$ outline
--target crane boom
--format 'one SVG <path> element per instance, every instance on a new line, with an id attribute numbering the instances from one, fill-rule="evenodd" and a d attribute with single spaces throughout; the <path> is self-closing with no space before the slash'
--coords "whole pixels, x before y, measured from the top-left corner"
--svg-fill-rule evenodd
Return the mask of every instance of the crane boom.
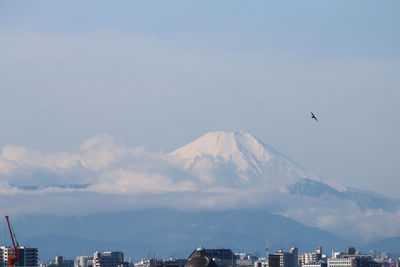
<path id="1" fill-rule="evenodd" d="M 14 264 L 18 261 L 19 257 L 19 255 L 18 251 L 19 245 L 17 241 L 16 243 L 14 239 L 15 235 L 12 231 L 9 221 L 9 218 L 6 214 L 6 219 L 8 226 L 12 242 L 13 246 L 13 250 L 11 254 L 8 258 L 8 260 L 10 267 L 14 267 Z"/>

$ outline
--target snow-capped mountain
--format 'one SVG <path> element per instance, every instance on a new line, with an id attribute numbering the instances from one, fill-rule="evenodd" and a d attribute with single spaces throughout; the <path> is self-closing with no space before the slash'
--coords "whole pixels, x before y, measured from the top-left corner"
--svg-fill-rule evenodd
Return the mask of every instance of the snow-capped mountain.
<path id="1" fill-rule="evenodd" d="M 195 170 L 201 167 L 210 168 L 218 172 L 219 177 L 213 180 L 217 183 L 224 175 L 224 167 L 227 171 L 226 175 L 232 176 L 236 176 L 243 184 L 260 186 L 260 184 L 270 187 L 275 185 L 286 186 L 294 183 L 304 178 L 320 181 L 320 178 L 313 172 L 304 168 L 287 157 L 259 140 L 250 134 L 244 131 L 232 132 L 225 132 L 219 131 L 207 133 L 196 140 L 174 151 L 169 154 L 182 164 L 186 170 Z M 236 174 L 232 174 L 232 166 Z M 207 161 L 207 165 L 203 163 Z"/>
<path id="2" fill-rule="evenodd" d="M 207 133 L 196 140 L 168 154 L 182 164 L 184 169 L 193 172 L 194 176 L 208 182 L 209 185 L 221 185 L 231 187 L 242 186 L 259 188 L 264 188 L 266 192 L 277 189 L 281 192 L 329 201 L 346 200 L 353 202 L 362 209 L 382 209 L 388 211 L 397 211 L 398 203 L 386 197 L 348 188 L 333 180 L 320 178 L 316 173 L 301 166 L 281 153 L 244 131 L 232 132 L 217 131 Z"/>
<path id="3" fill-rule="evenodd" d="M 0 208 L 9 213 L 45 212 L 56 213 L 62 208 L 72 214 L 102 211 L 117 207 L 123 210 L 153 208 L 169 208 L 181 210 L 196 210 L 256 209 L 286 216 L 307 225 L 339 233 L 354 234 L 370 237 L 394 236 L 400 234 L 400 205 L 399 201 L 374 193 L 349 188 L 334 181 L 326 179 L 303 167 L 248 133 L 241 132 L 211 132 L 188 144 L 170 153 L 150 153 L 141 148 L 132 148 L 122 145 L 110 136 L 102 135 L 91 138 L 83 142 L 78 151 L 73 153 L 63 152 L 48 154 L 22 147 L 8 146 L 2 149 L 0 156 L 0 200 Z M 9 210 L 8 202 L 14 202 L 13 210 Z"/>

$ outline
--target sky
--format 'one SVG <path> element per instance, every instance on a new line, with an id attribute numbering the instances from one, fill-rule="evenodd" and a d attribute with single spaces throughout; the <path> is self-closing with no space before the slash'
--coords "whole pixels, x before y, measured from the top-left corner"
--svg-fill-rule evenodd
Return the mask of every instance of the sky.
<path id="1" fill-rule="evenodd" d="M 82 141 L 105 133 L 129 147 L 142 147 L 153 152 L 170 152 L 211 131 L 245 130 L 304 166 L 348 186 L 373 191 L 400 199 L 399 159 L 400 113 L 400 22 L 398 1 L 279 1 L 274 2 L 256 1 L 158 1 L 121 1 L 114 3 L 107 1 L 0 1 L 0 147 L 21 146 L 44 153 L 77 152 Z M 312 110 L 319 119 L 318 123 L 309 118 Z"/>

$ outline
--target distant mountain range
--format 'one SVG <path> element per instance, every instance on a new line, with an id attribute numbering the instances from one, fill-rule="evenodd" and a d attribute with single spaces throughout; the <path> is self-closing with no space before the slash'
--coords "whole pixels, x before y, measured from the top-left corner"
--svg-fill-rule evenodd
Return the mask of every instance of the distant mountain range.
<path id="1" fill-rule="evenodd" d="M 296 194 L 313 197 L 322 198 L 332 198 L 349 200 L 353 202 L 359 206 L 362 210 L 375 209 L 381 209 L 390 212 L 394 212 L 398 210 L 399 205 L 398 201 L 373 193 L 348 188 L 344 191 L 339 191 L 332 187 L 320 182 L 308 179 L 302 179 L 292 185 L 288 186 L 289 192 L 292 194 Z"/>
<path id="2" fill-rule="evenodd" d="M 316 228 L 308 227 L 288 218 L 266 212 L 246 210 L 210 211 L 180 211 L 160 209 L 111 213 L 102 213 L 84 216 L 62 216 L 46 215 L 20 216 L 15 222 L 14 227 L 19 234 L 20 244 L 39 248 L 39 256 L 42 261 L 48 261 L 56 255 L 62 255 L 68 258 L 73 258 L 80 255 L 92 255 L 95 251 L 120 250 L 124 252 L 126 256 L 138 259 L 150 256 L 164 257 L 176 257 L 187 258 L 194 248 L 201 246 L 211 248 L 230 248 L 236 252 L 248 252 L 260 256 L 265 254 L 268 240 L 270 252 L 274 252 L 280 249 L 286 250 L 295 245 L 301 252 L 314 250 L 316 246 L 322 246 L 326 254 L 330 255 L 331 250 L 343 251 L 351 245 L 362 251 L 367 252 L 372 249 L 378 252 L 391 251 L 394 256 L 400 256 L 399 242 L 400 237 L 381 240 L 362 245 L 350 240 L 346 240 L 328 232 Z"/>
<path id="3" fill-rule="evenodd" d="M 291 246 L 296 245 L 303 251 L 309 251 L 314 250 L 315 246 L 322 246 L 326 249 L 345 249 L 350 243 L 333 234 L 316 228 L 308 227 L 288 218 L 266 212 L 245 210 L 211 211 L 182 211 L 153 209 L 149 210 L 98 214 L 83 216 L 21 216 L 15 222 L 15 228 L 19 235 L 20 243 L 29 246 L 40 247 L 40 256 L 42 260 L 52 259 L 55 255 L 61 254 L 67 257 L 74 257 L 80 255 L 91 255 L 96 250 L 123 250 L 127 256 L 140 258 L 154 255 L 164 257 L 169 257 L 173 256 L 186 258 L 196 247 L 201 246 L 211 248 L 230 248 L 237 252 L 242 251 L 264 255 L 268 239 L 271 252 L 280 249 L 287 249 Z"/>

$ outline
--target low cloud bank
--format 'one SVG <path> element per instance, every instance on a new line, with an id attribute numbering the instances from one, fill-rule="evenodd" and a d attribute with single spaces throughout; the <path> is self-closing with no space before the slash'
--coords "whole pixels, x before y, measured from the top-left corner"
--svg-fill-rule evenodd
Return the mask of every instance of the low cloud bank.
<path id="1" fill-rule="evenodd" d="M 84 214 L 114 210 L 142 209 L 160 207 L 179 209 L 235 209 L 248 208 L 264 210 L 284 215 L 308 225 L 328 230 L 341 235 L 350 235 L 368 239 L 379 237 L 400 235 L 400 210 L 389 212 L 379 208 L 369 209 L 362 209 L 353 201 L 325 195 L 321 197 L 290 194 L 279 180 L 270 180 L 264 183 L 259 181 L 252 183 L 243 179 L 243 173 L 238 173 L 234 164 L 227 162 L 215 162 L 210 158 L 204 157 L 193 163 L 190 168 L 181 163 L 177 158 L 168 154 L 150 153 L 142 148 L 129 148 L 117 142 L 113 137 L 106 135 L 99 135 L 84 141 L 76 153 L 59 152 L 50 154 L 10 145 L 3 147 L 0 157 L 0 208 L 9 214 L 16 215 L 30 213 L 57 214 Z"/>

